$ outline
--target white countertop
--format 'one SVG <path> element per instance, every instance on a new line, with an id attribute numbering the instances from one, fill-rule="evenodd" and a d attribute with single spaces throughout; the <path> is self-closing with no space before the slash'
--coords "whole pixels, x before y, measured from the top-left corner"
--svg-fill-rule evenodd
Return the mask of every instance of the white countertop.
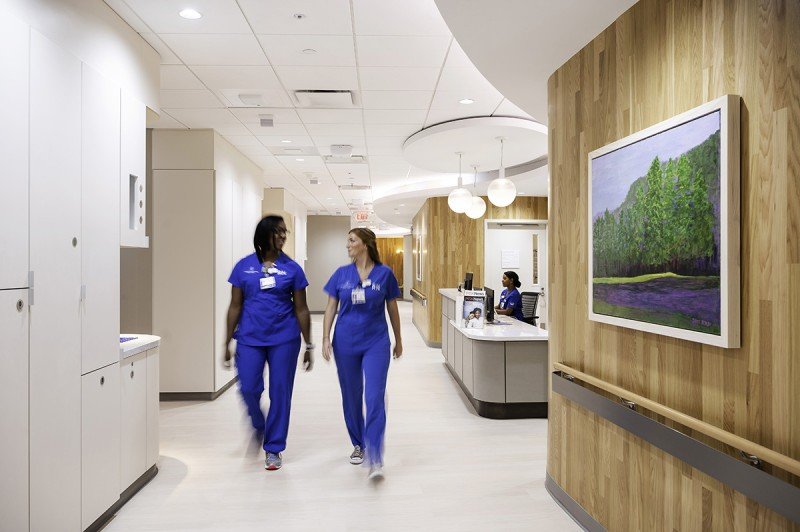
<path id="1" fill-rule="evenodd" d="M 445 297 L 452 300 L 456 300 L 459 293 L 461 292 L 456 288 L 440 288 L 439 291 L 440 294 Z"/>
<path id="2" fill-rule="evenodd" d="M 451 324 L 458 328 L 460 332 L 469 338 L 474 340 L 491 341 L 548 341 L 548 331 L 513 318 L 505 316 L 496 316 L 494 321 L 500 323 L 485 323 L 483 329 L 467 328 L 461 327 L 454 320 L 450 320 Z"/>
<path id="3" fill-rule="evenodd" d="M 120 338 L 125 338 L 136 337 L 135 339 L 126 341 L 120 344 L 120 359 L 124 359 L 139 353 L 159 346 L 161 338 L 159 336 L 129 333 L 131 334 L 120 334 Z"/>

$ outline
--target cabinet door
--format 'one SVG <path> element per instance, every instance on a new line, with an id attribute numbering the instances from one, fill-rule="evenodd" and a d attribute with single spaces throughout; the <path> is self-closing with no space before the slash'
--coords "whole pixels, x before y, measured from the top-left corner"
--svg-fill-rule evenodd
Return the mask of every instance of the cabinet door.
<path id="1" fill-rule="evenodd" d="M 85 288 L 82 309 L 82 373 L 85 374 L 119 361 L 119 334 L 120 312 L 119 187 L 118 170 L 120 162 L 120 150 L 119 89 L 88 66 L 83 65 L 82 88 L 82 181 L 81 185 L 82 211 L 82 283 Z"/>
<path id="2" fill-rule="evenodd" d="M 120 222 L 121 238 L 120 242 L 124 246 L 135 247 L 147 247 L 147 239 L 145 235 L 146 222 L 145 218 L 146 176 L 146 106 L 122 91 L 120 112 L 121 120 L 120 125 L 121 145 L 119 174 L 121 190 L 120 198 L 122 215 Z"/>
<path id="3" fill-rule="evenodd" d="M 28 182 L 29 76 L 29 26 L 4 13 L 0 18 L 0 72 L 4 73 L 0 87 L 0 102 L 4 102 L 2 124 L 0 128 L 0 160 L 2 164 L 2 192 L 0 196 L 0 237 L 0 289 L 28 287 Z"/>
<path id="4" fill-rule="evenodd" d="M 444 312 L 441 316 L 441 350 L 443 355 L 446 360 L 447 358 L 447 329 L 449 326 L 449 320 Z"/>
<path id="5" fill-rule="evenodd" d="M 4 405 L 0 413 L 0 431 L 3 449 L 0 455 L 0 512 L 2 519 L 1 528 L 11 530 L 28 530 L 28 358 L 28 290 L 0 290 L 0 336 L 2 340 L 0 382 L 0 405 Z"/>
<path id="6" fill-rule="evenodd" d="M 80 311 L 81 257 L 81 203 L 81 62 L 35 31 L 31 29 L 30 60 L 30 261 L 34 276 L 34 294 L 30 317 L 30 508 L 31 530 L 78 530 L 81 523 L 80 481 L 81 463 L 81 334 Z"/>
<path id="7" fill-rule="evenodd" d="M 119 499 L 120 491 L 120 371 L 118 362 L 82 376 L 82 477 L 82 529 L 86 529 L 104 512 Z"/>
<path id="8" fill-rule="evenodd" d="M 147 351 L 147 379 L 146 402 L 147 406 L 146 453 L 146 469 L 157 463 L 159 455 L 159 423 L 160 409 L 159 368 L 159 348 L 155 348 Z"/>
<path id="9" fill-rule="evenodd" d="M 121 429 L 121 476 L 120 493 L 126 489 L 146 471 L 146 445 L 147 423 L 146 406 L 147 378 L 146 351 L 123 360 L 120 364 L 121 396 L 121 415 L 120 419 Z"/>

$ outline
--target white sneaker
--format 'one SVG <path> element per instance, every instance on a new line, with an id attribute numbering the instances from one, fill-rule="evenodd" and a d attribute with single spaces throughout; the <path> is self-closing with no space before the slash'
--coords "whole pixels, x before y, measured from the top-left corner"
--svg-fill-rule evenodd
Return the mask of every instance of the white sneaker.
<path id="1" fill-rule="evenodd" d="M 363 463 L 364 457 L 364 450 L 358 445 L 356 445 L 352 453 L 349 458 L 351 464 L 358 465 Z"/>
<path id="2" fill-rule="evenodd" d="M 368 475 L 368 479 L 372 481 L 379 481 L 384 479 L 384 473 L 381 464 L 376 464 L 371 466 L 370 465 L 370 470 Z"/>

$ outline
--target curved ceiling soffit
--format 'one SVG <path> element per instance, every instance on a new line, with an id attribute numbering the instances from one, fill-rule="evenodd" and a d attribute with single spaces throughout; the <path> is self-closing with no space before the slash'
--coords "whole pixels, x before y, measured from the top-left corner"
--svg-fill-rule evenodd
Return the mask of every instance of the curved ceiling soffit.
<path id="1" fill-rule="evenodd" d="M 547 124 L 547 82 L 550 75 L 635 3 L 636 0 L 603 0 L 588 2 L 584 0 L 497 0 L 490 2 L 479 0 L 435 0 L 436 5 L 453 35 L 469 58 L 488 81 L 509 100 L 543 124 Z"/>

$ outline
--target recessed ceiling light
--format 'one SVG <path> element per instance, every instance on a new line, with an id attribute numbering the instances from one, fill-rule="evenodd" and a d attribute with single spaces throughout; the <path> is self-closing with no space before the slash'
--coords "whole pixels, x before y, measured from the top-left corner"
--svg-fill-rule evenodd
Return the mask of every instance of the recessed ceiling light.
<path id="1" fill-rule="evenodd" d="M 187 8 L 180 11 L 179 14 L 182 18 L 193 20 L 200 19 L 203 15 L 194 9 Z"/>
<path id="2" fill-rule="evenodd" d="M 317 50 L 312 48 L 307 48 L 302 50 L 302 53 L 307 54 L 316 54 L 317 52 Z"/>
<path id="3" fill-rule="evenodd" d="M 282 142 L 280 143 L 292 143 L 292 140 L 284 139 L 280 141 Z"/>
<path id="4" fill-rule="evenodd" d="M 406 205 L 404 204 L 399 204 L 400 207 L 404 207 Z"/>
<path id="5" fill-rule="evenodd" d="M 464 105 L 473 104 L 474 102 L 474 100 L 469 98 L 466 98 L 459 101 L 460 104 L 466 104 Z"/>
<path id="6" fill-rule="evenodd" d="M 295 160 L 298 162 L 302 162 L 305 160 L 302 158 L 296 158 Z"/>

